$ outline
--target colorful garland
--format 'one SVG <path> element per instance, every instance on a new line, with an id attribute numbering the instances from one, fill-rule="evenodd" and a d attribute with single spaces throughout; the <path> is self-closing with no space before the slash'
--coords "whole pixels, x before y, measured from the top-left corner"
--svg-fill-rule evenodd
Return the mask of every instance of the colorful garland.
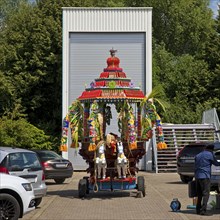
<path id="1" fill-rule="evenodd" d="M 65 151 L 66 153 L 67 149 L 67 145 L 68 133 L 69 124 L 68 113 L 67 115 L 63 120 L 62 135 L 60 149 L 60 151 Z"/>
<path id="2" fill-rule="evenodd" d="M 100 139 L 99 124 L 98 120 L 99 106 L 97 102 L 95 100 L 91 106 L 91 109 L 90 114 L 88 119 L 89 133 L 89 138 L 90 144 L 88 150 L 91 151 L 95 151 L 96 147 L 96 141 L 99 141 Z"/>
<path id="3" fill-rule="evenodd" d="M 70 126 L 71 132 L 71 137 L 72 141 L 71 146 L 73 148 L 77 148 L 78 146 L 78 141 L 80 136 L 81 138 L 83 129 L 82 128 L 82 121 L 83 109 L 80 102 L 78 100 L 74 102 L 73 102 L 71 106 L 69 107 L 69 111 L 63 121 L 62 136 L 61 140 L 60 151 L 67 151 L 68 130 Z"/>
<path id="4" fill-rule="evenodd" d="M 69 108 L 69 112 L 66 116 L 63 121 L 62 135 L 60 149 L 62 151 L 67 151 L 68 130 L 69 126 L 71 130 L 71 137 L 72 141 L 71 148 L 77 148 L 79 139 L 82 135 L 83 131 L 82 123 L 83 109 L 80 102 L 77 99 Z M 156 129 L 158 138 L 158 142 L 157 146 L 158 150 L 167 148 L 164 138 L 161 120 L 159 115 L 157 114 L 155 105 L 151 101 L 147 100 L 145 103 L 145 116 L 142 120 L 142 140 L 148 140 L 152 138 L 154 125 L 156 125 Z M 135 120 L 135 116 L 132 108 L 127 101 L 120 105 L 116 106 L 117 112 L 120 112 L 118 123 L 121 134 L 123 139 L 128 141 L 129 145 L 129 149 L 137 149 L 137 136 Z M 91 106 L 90 114 L 88 119 L 89 133 L 89 142 L 90 142 L 88 150 L 93 152 L 96 148 L 96 143 L 101 140 L 101 136 L 99 119 L 100 109 L 97 101 L 94 101 Z M 109 111 L 109 116 L 106 115 L 109 120 L 111 115 Z M 110 123 L 110 121 L 106 120 Z"/>
<path id="5" fill-rule="evenodd" d="M 163 149 L 167 149 L 167 145 L 164 141 L 164 137 L 163 132 L 161 120 L 159 115 L 157 113 L 156 120 L 156 128 L 158 136 L 158 142 L 157 146 L 158 150 Z"/>
<path id="6" fill-rule="evenodd" d="M 156 126 L 156 128 L 158 139 L 157 149 L 159 150 L 162 149 L 166 149 L 167 147 L 166 143 L 164 142 L 164 138 L 162 126 L 161 120 L 159 115 L 157 114 L 155 105 L 154 105 L 152 101 L 148 100 L 146 100 L 145 106 L 146 110 L 145 108 L 146 113 L 144 118 L 142 119 L 143 125 L 142 123 L 143 128 L 142 137 L 143 140 L 148 140 L 152 138 L 153 132 L 153 128 L 155 124 Z"/>
<path id="7" fill-rule="evenodd" d="M 147 140 L 147 141 L 152 138 L 153 134 L 152 125 L 151 121 L 146 113 L 145 118 L 142 119 L 142 127 L 143 125 L 142 138 L 143 140 Z"/>
<path id="8" fill-rule="evenodd" d="M 136 142 L 137 136 L 135 122 L 135 116 L 134 116 L 132 107 L 130 106 L 129 112 L 128 115 L 128 127 L 129 137 L 128 135 L 129 139 L 129 149 L 137 149 L 137 140 Z"/>

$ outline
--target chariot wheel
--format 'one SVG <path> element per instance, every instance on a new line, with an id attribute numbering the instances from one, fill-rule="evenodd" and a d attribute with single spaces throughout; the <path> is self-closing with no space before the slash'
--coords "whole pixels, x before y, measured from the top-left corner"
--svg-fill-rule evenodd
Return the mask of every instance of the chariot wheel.
<path id="1" fill-rule="evenodd" d="M 78 192 L 79 198 L 82 198 L 86 196 L 87 184 L 87 183 L 86 179 L 80 179 L 78 186 Z"/>
<path id="2" fill-rule="evenodd" d="M 82 178 L 86 180 L 86 194 L 89 194 L 89 177 L 87 176 L 85 176 Z"/>
<path id="3" fill-rule="evenodd" d="M 138 191 L 141 191 L 143 196 L 144 198 L 146 194 L 145 191 L 145 181 L 143 176 L 138 176 L 137 181 L 137 187 Z"/>

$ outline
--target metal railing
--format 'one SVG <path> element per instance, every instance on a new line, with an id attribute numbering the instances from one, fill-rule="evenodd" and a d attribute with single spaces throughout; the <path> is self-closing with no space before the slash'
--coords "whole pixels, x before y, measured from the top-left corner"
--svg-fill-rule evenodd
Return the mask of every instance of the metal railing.
<path id="1" fill-rule="evenodd" d="M 176 172 L 177 167 L 176 166 L 176 157 L 179 151 L 187 144 L 200 141 L 200 142 L 211 141 L 219 141 L 219 136 L 217 135 L 216 128 L 214 124 L 164 124 L 162 125 L 164 136 L 164 140 L 167 145 L 167 149 L 161 150 L 157 150 L 157 143 L 158 141 L 156 137 L 155 130 L 152 141 L 153 157 L 154 164 L 153 165 L 154 170 L 156 173 L 161 172 Z"/>
<path id="2" fill-rule="evenodd" d="M 220 125 L 219 118 L 217 112 L 215 108 L 208 110 L 203 112 L 202 123 L 214 124 L 218 138 L 219 142 L 220 140 Z"/>

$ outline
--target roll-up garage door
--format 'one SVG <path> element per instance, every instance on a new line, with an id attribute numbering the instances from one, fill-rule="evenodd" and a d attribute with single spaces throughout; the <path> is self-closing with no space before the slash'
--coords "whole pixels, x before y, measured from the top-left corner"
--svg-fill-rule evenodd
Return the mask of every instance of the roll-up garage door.
<path id="1" fill-rule="evenodd" d="M 70 53 L 69 58 L 69 105 L 80 96 L 86 87 L 90 87 L 90 83 L 94 81 L 94 79 L 98 78 L 103 69 L 107 67 L 106 61 L 110 54 L 109 50 L 113 48 L 117 50 L 116 56 L 120 59 L 120 66 L 126 74 L 128 79 L 130 77 L 136 86 L 140 86 L 144 93 L 146 92 L 145 83 L 145 40 L 145 33 L 136 32 L 138 33 L 131 32 L 133 33 L 126 32 L 126 33 L 103 32 L 93 33 L 76 32 L 70 33 L 69 50 Z M 114 105 L 111 105 L 112 117 L 111 124 L 106 128 L 106 133 L 112 132 L 118 134 L 117 113 L 115 110 Z M 76 170 L 82 170 L 89 167 L 79 155 L 72 161 Z"/>

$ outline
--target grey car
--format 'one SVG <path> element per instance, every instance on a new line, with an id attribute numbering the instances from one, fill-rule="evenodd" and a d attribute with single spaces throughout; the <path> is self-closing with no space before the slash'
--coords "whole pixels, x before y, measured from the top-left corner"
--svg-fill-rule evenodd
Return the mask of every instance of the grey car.
<path id="1" fill-rule="evenodd" d="M 73 174 L 73 168 L 72 163 L 68 160 L 59 155 L 55 152 L 50 150 L 38 150 L 40 149 L 32 151 L 36 152 L 40 160 L 44 170 L 46 179 L 54 179 L 54 181 L 58 184 L 62 184 L 65 180 L 67 178 L 71 178 Z"/>
<path id="2" fill-rule="evenodd" d="M 46 195 L 47 189 L 45 182 L 45 177 L 43 169 L 39 159 L 36 153 L 32 151 L 24 149 L 12 147 L 0 147 L 0 172 L 2 173 L 6 173 L 24 178 L 28 180 L 31 182 L 34 190 L 35 200 L 35 205 L 36 207 L 41 203 L 42 199 L 42 197 Z"/>

